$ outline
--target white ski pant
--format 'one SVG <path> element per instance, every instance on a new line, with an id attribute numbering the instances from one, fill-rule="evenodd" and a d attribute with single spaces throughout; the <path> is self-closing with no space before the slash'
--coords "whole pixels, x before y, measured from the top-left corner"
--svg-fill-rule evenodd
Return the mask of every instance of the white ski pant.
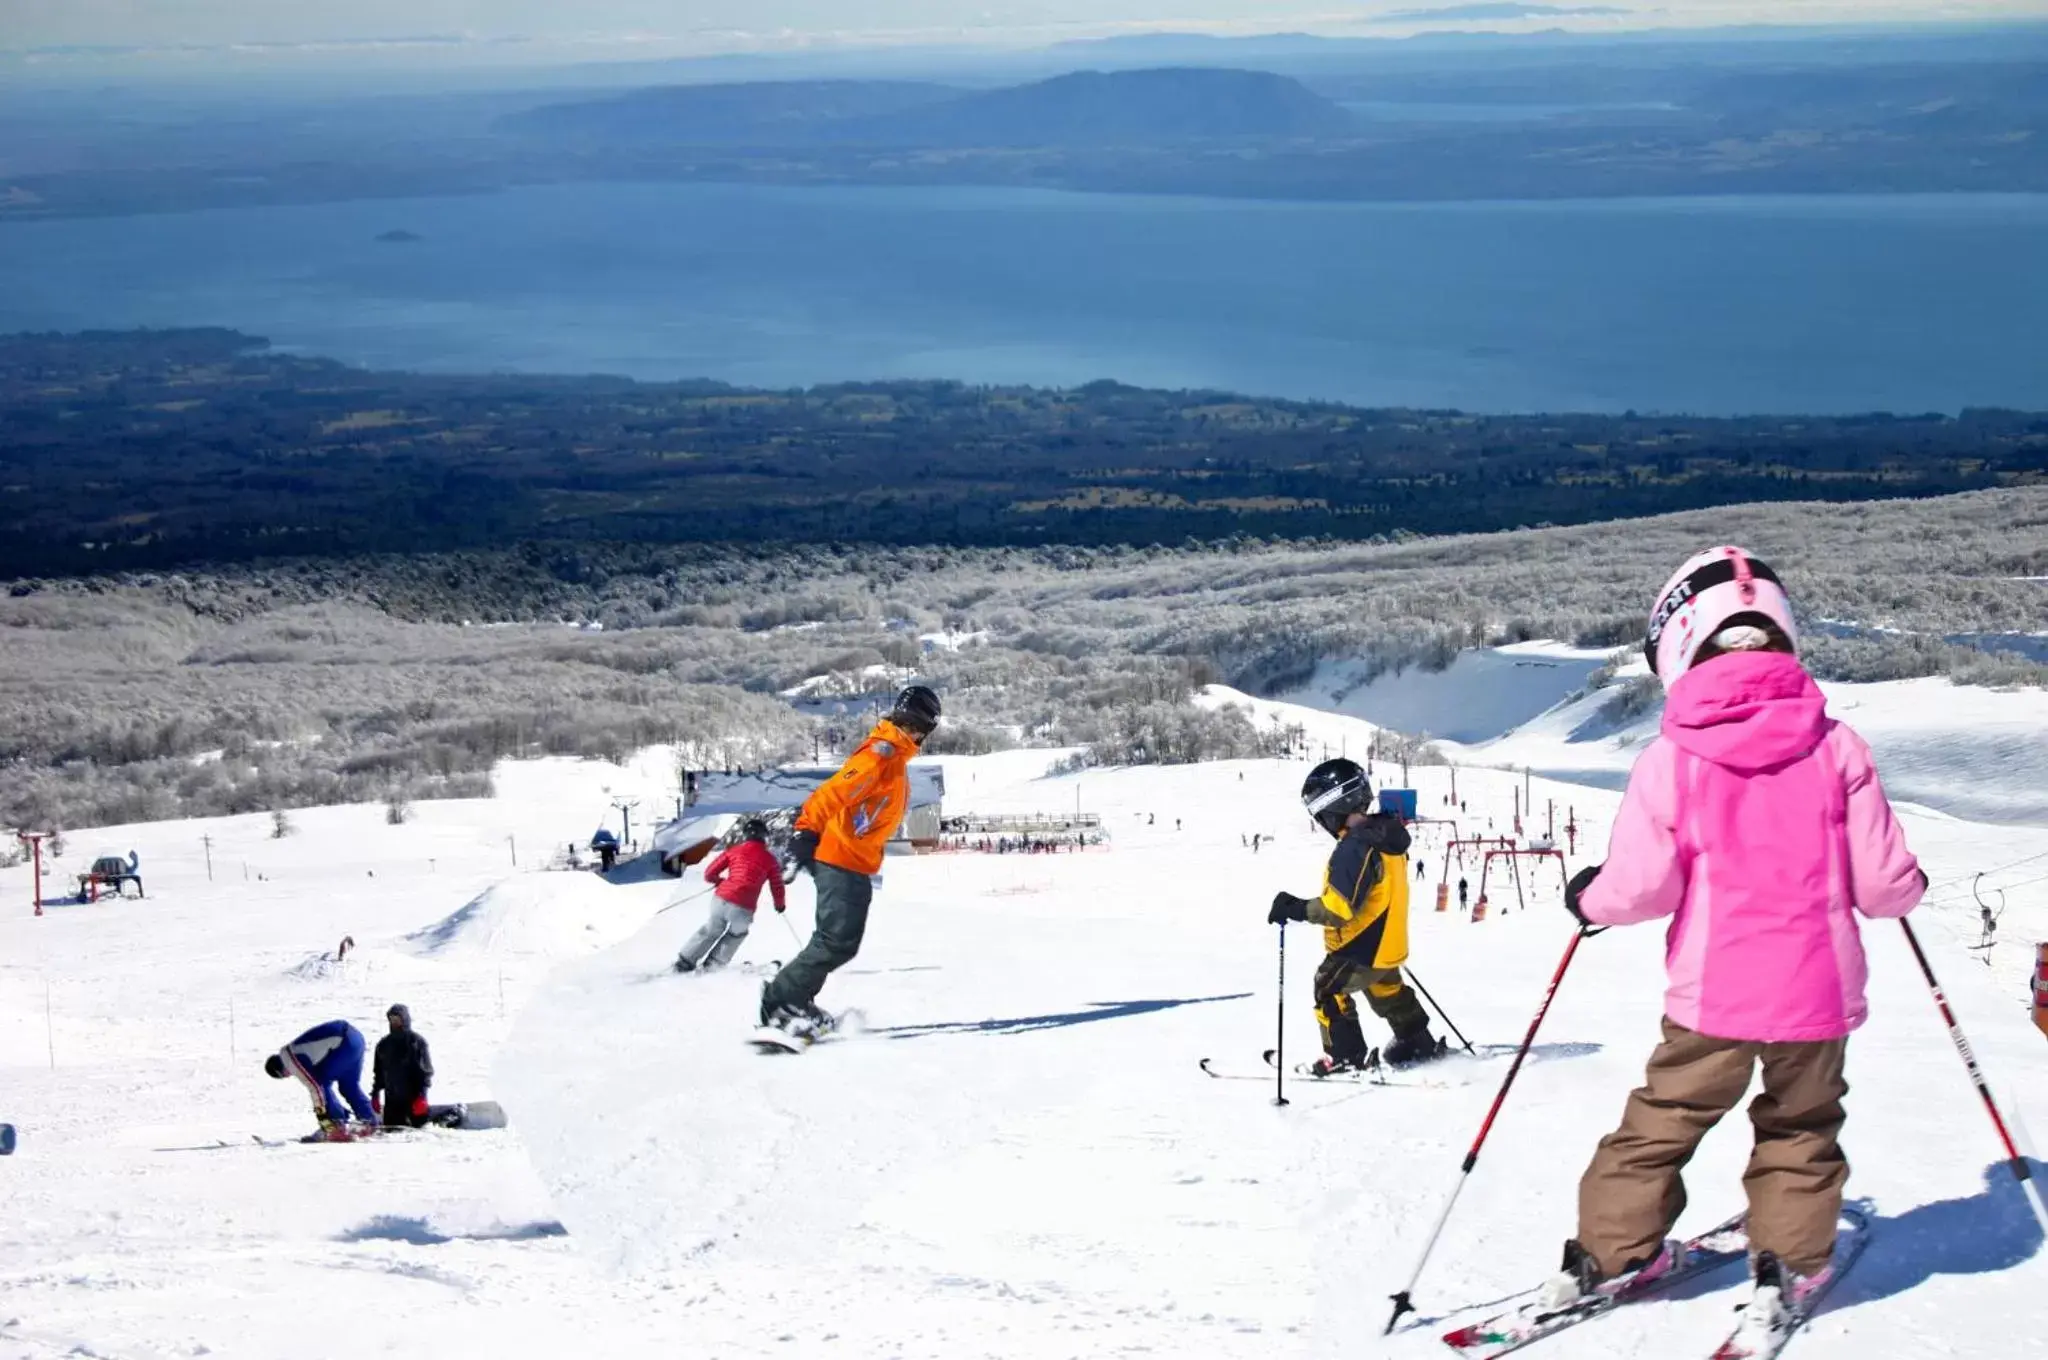
<path id="1" fill-rule="evenodd" d="M 699 968 L 721 967 L 729 963 L 743 943 L 753 924 L 754 913 L 714 896 L 706 922 L 684 945 L 680 955 Z"/>

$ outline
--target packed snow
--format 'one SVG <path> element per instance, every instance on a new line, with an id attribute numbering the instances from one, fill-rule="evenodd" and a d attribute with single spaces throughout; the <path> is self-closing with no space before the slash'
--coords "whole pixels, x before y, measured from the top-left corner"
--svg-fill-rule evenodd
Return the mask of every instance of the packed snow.
<path id="1" fill-rule="evenodd" d="M 21 1150 L 0 1163 L 0 1356 L 562 1355 L 752 1357 L 1434 1356 L 1450 1323 L 1548 1273 L 1572 1224 L 1576 1177 L 1653 1047 L 1662 993 L 1660 930 L 1614 930 L 1584 945 L 1416 1298 L 1425 1321 L 1383 1340 L 1379 1332 L 1571 932 L 1553 877 L 1491 878 L 1489 920 L 1432 911 L 1448 827 L 1422 828 L 1412 965 L 1477 1049 L 1384 1088 L 1291 1084 L 1282 1109 L 1258 1055 L 1275 1037 L 1278 931 L 1263 920 L 1274 890 L 1313 891 L 1329 844 L 1298 810 L 1299 760 L 1046 774 L 1057 751 L 944 760 L 948 813 L 1087 810 L 1104 816 L 1111 847 L 1063 854 L 892 856 L 861 952 L 820 999 L 864 1014 L 863 1030 L 796 1057 L 762 1057 L 743 1045 L 763 973 L 808 931 L 812 890 L 800 880 L 785 919 L 764 910 L 731 972 L 680 979 L 667 964 L 702 917 L 705 885 L 626 864 L 614 880 L 540 867 L 625 795 L 673 807 L 673 753 L 648 752 L 625 768 L 563 760 L 501 767 L 496 800 L 422 804 L 402 827 L 371 806 L 295 812 L 296 835 L 273 840 L 267 815 L 78 832 L 65 871 L 98 845 L 137 849 L 151 897 L 28 911 L 28 868 L 0 870 L 0 1117 L 21 1126 Z M 1868 926 L 1873 1017 L 1851 1046 L 1850 1193 L 1874 1212 L 1877 1240 L 1791 1355 L 1796 1358 L 2004 1356 L 2039 1327 L 2043 1245 L 1896 927 Z M 1916 922 L 1975 1049 L 2010 1110 L 2048 1128 L 2048 1053 L 2024 1006 L 2034 941 L 2048 936 L 2048 825 L 1994 824 L 1910 806 L 1903 817 L 1935 885 Z M 389 1003 L 405 1000 L 434 1049 L 437 1099 L 498 1098 L 512 1118 L 503 1132 L 426 1132 L 369 1145 L 258 1147 L 310 1127 L 303 1094 L 261 1074 L 261 1057 L 312 1024 L 345 1016 L 374 1041 Z M 1737 1270 L 1530 1351 L 1604 1360 L 1708 1354 L 1742 1293 Z M 1510 834 L 1518 789 L 1535 809 L 1526 832 L 1578 827 L 1576 869 L 1603 848 L 1615 792 L 1470 765 L 1457 770 L 1462 830 Z M 1738 1112 L 1708 1140 L 1691 1171 L 1690 1228 L 1737 1208 L 1748 1127 Z M 1290 1060 L 1312 1056 L 1316 931 L 1287 934 L 1284 1040 Z M 1359 756 L 1374 730 L 1365 719 L 1211 692 Z M 2009 888 L 1997 945 L 1982 952 L 1972 876 Z M 1425 815 L 1448 815 L 1449 769 L 1410 770 Z"/>

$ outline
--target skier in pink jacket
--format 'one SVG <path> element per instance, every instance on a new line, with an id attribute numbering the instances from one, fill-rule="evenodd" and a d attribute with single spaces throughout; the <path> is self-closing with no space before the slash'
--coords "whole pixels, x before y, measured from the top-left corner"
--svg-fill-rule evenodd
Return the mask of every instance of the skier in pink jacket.
<path id="1" fill-rule="evenodd" d="M 1664 1039 L 1650 1059 L 1644 1085 L 1630 1094 L 1620 1127 L 1603 1139 L 1580 1184 L 1578 1236 L 1566 1244 L 1561 1272 L 1544 1290 L 1552 1307 L 1675 1264 L 1676 1243 L 1665 1240 L 1687 1202 L 1680 1174 L 1706 1133 L 1742 1098 L 1760 1062 L 1763 1092 L 1748 1108 L 1756 1139 L 1744 1179 L 1755 1286 L 1743 1326 L 1765 1334 L 1785 1326 L 1829 1271 L 1848 1166 L 1840 1147 L 1846 1037 L 1866 1020 L 1866 964 L 1855 916 L 1902 917 L 1919 902 L 1927 883 L 1891 811 L 1864 740 L 1827 714 L 1825 699 L 1795 655 L 1798 631 L 1786 593 L 1770 569 L 1741 548 L 1721 547 L 1696 555 L 1666 584 L 1651 615 L 1645 652 L 1668 694 L 1660 735 L 1637 759 L 1612 833 L 1607 861 L 1573 878 L 1566 904 L 1588 926 L 1612 926 L 1668 918 Z"/>

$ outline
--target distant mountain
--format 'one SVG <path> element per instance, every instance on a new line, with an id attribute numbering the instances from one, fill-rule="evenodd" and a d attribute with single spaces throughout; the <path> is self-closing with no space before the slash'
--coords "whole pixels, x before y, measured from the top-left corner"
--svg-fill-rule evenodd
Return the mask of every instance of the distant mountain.
<path id="1" fill-rule="evenodd" d="M 1220 35 L 1195 32 L 1157 32 L 1082 39 L 1071 39 L 1054 44 L 1050 50 L 1113 56 L 1150 56 L 1157 59 L 1164 53 L 1190 49 L 1240 53 L 1252 50 L 1284 48 L 1293 49 L 1328 47 L 1346 41 L 1298 32 L 1281 32 L 1251 35 Z"/>
<path id="2" fill-rule="evenodd" d="M 600 99 L 543 106 L 501 119 L 499 130 L 513 134 L 624 146 L 649 143 L 789 149 L 858 145 L 919 148 L 1152 146 L 1216 140 L 1342 138 L 1358 131 L 1353 115 L 1291 78 L 1258 71 L 1198 67 L 1070 73 L 1032 84 L 972 93 L 937 84 L 856 81 L 778 82 L 652 88 Z"/>
<path id="3" fill-rule="evenodd" d="M 908 145 L 950 147 L 1155 145 L 1213 140 L 1342 138 L 1356 133 L 1359 125 L 1350 113 L 1294 79 L 1265 72 L 1202 68 L 1164 68 L 1122 71 L 1073 73 L 1032 84 L 966 95 L 890 117 L 845 125 L 835 131 L 841 139 Z"/>
<path id="4" fill-rule="evenodd" d="M 704 145 L 791 146 L 819 141 L 833 126 L 894 115 L 920 106 L 945 102 L 961 93 L 955 87 L 919 82 L 833 80 L 800 82 L 756 82 L 653 87 L 585 101 L 550 104 L 508 116 L 497 123 L 500 131 L 529 136 L 599 140 L 610 144 L 656 142 Z"/>

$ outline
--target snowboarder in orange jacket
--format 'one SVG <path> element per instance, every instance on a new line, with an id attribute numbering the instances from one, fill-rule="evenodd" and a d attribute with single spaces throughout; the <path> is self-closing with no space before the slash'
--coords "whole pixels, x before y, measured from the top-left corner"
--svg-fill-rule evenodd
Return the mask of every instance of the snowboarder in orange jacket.
<path id="1" fill-rule="evenodd" d="M 833 1018 L 816 1006 L 815 999 L 830 974 L 856 956 L 863 938 L 873 889 L 872 878 L 881 868 L 885 844 L 894 836 L 909 807 L 908 764 L 938 725 L 942 708 L 937 694 L 923 686 L 911 686 L 899 693 L 894 706 L 833 778 L 812 793 L 797 816 L 789 850 L 798 867 L 810 871 L 816 886 L 816 926 L 809 942 L 763 989 L 759 1023 L 808 1036 L 830 1029 Z"/>

